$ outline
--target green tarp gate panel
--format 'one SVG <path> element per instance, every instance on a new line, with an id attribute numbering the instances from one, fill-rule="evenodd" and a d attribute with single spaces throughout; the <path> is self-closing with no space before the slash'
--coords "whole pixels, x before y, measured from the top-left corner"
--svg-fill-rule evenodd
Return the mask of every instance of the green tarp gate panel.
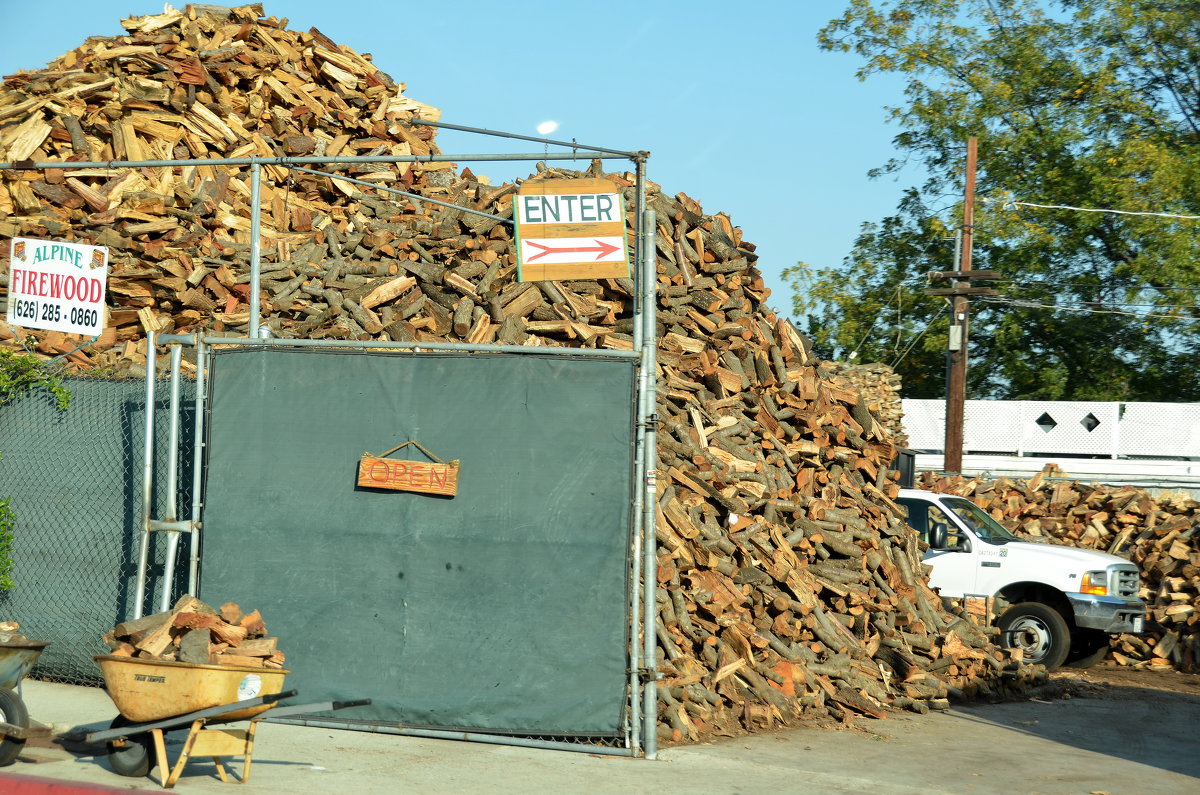
<path id="1" fill-rule="evenodd" d="M 353 719 L 389 725 L 536 735 L 610 737 L 622 735 L 627 697 L 628 585 L 634 445 L 632 361 L 558 356 L 383 353 L 271 348 L 217 351 L 212 359 L 200 596 L 216 606 L 227 600 L 259 611 L 287 656 L 288 682 L 307 701 L 371 698 L 372 706 L 354 709 Z M 356 486 L 357 463 L 364 452 L 378 454 L 412 439 L 440 459 L 461 461 L 456 497 Z M 411 444 L 391 457 L 430 461 Z"/>

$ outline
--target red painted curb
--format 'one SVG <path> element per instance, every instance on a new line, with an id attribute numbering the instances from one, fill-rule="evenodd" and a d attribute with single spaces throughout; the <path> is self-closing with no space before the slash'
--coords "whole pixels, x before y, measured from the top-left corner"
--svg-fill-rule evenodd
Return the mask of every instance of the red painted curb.
<path id="1" fill-rule="evenodd" d="M 122 793 L 128 795 L 129 789 L 48 778 L 44 777 L 5 773 L 0 773 L 0 795 L 72 795 L 76 793 Z M 148 790 L 140 790 L 140 792 L 157 792 Z"/>

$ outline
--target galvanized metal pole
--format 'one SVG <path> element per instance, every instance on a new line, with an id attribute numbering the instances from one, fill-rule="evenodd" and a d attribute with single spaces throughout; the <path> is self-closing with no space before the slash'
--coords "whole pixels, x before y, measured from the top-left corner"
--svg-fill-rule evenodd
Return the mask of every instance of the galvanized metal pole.
<path id="1" fill-rule="evenodd" d="M 156 333 L 150 330 L 147 334 L 145 407 L 146 413 L 142 492 L 141 539 L 136 580 L 133 619 L 141 618 L 143 614 L 149 553 L 153 472 L 154 450 L 154 413 L 156 358 Z"/>
<path id="2" fill-rule="evenodd" d="M 641 732 L 642 683 L 641 648 L 639 637 L 642 626 L 641 593 L 642 589 L 642 549 L 645 494 L 646 451 L 644 430 L 645 408 L 644 398 L 639 379 L 635 398 L 637 410 L 634 480 L 632 558 L 630 592 L 631 647 L 630 652 L 630 704 L 631 746 L 640 751 L 642 747 Z M 636 256 L 633 263 L 633 279 L 635 286 L 633 298 L 633 350 L 642 362 L 644 341 L 642 322 L 642 286 L 646 277 L 643 265 L 645 244 L 643 215 L 645 200 L 645 160 L 637 160 L 636 165 L 635 211 L 636 227 Z"/>
<path id="3" fill-rule="evenodd" d="M 644 215 L 646 202 L 645 173 L 645 161 L 637 161 L 636 168 L 635 203 L 636 261 L 634 267 L 634 294 L 632 298 L 634 309 L 634 320 L 632 332 L 634 350 L 640 353 L 644 330 L 642 320 L 644 284 L 642 280 L 646 275 L 643 269 L 645 259 L 643 250 L 647 243 L 645 235 L 646 231 Z"/>
<path id="4" fill-rule="evenodd" d="M 191 520 L 192 528 L 191 535 L 188 586 L 188 593 L 199 596 L 199 583 L 198 576 L 200 556 L 200 542 L 202 499 L 204 452 L 204 414 L 206 395 L 206 347 L 202 339 L 197 339 L 195 344 L 197 374 L 196 385 L 194 430 L 193 472 Z"/>
<path id="5" fill-rule="evenodd" d="M 177 519 L 177 510 L 179 438 L 180 382 L 181 344 L 172 344 L 170 348 L 170 364 L 171 368 L 169 410 L 169 423 L 165 521 L 174 523 Z M 174 579 L 174 574 L 180 530 L 168 530 L 168 537 L 164 568 L 164 575 L 162 591 L 160 595 L 160 612 L 170 610 Z"/>
<path id="6" fill-rule="evenodd" d="M 261 166 L 257 161 L 251 165 L 251 228 L 250 257 L 250 308 L 248 336 L 256 339 L 259 335 L 259 317 L 261 310 L 260 292 L 261 284 Z"/>
<path id="7" fill-rule="evenodd" d="M 645 501 L 643 508 L 643 658 L 643 691 L 644 747 L 646 759 L 656 759 L 657 745 L 656 587 L 657 580 L 656 505 L 657 448 L 656 443 L 656 370 L 657 322 L 656 317 L 657 259 L 655 250 L 656 218 L 653 210 L 645 210 L 643 224 L 645 245 L 642 251 L 644 275 L 642 299 L 643 345 L 640 392 L 642 396 L 641 426 L 643 430 L 644 483 Z"/>
<path id="8" fill-rule="evenodd" d="M 300 726 L 358 731 L 369 731 L 382 734 L 452 740 L 579 753 L 595 755 L 601 753 L 614 756 L 633 756 L 629 749 L 607 747 L 603 748 L 585 743 L 565 742 L 504 735 L 409 728 L 390 723 L 373 723 L 360 721 L 350 724 L 327 718 L 317 718 L 285 716 L 278 718 L 267 718 L 268 722 Z"/>
<path id="9" fill-rule="evenodd" d="M 581 144 L 574 141 L 565 141 L 492 130 L 484 128 L 473 127 L 420 119 L 413 119 L 410 124 L 420 126 L 428 126 L 443 129 L 448 129 L 511 139 L 523 140 L 584 150 L 588 152 L 606 153 L 637 161 L 643 153 L 612 149 Z"/>
<path id="10" fill-rule="evenodd" d="M 397 155 L 331 156 L 303 156 L 167 159 L 145 160 L 73 161 L 39 161 L 31 163 L 0 162 L 0 170 L 24 170 L 102 168 L 106 169 L 125 168 L 154 168 L 180 166 L 246 166 L 255 164 L 280 166 L 299 165 L 437 162 L 479 161 L 484 162 L 535 161 L 563 161 L 580 159 L 579 153 L 524 153 L 494 154 L 469 153 L 465 154 Z M 591 160 L 630 159 L 628 154 L 595 153 L 587 156 Z"/>
<path id="11" fill-rule="evenodd" d="M 634 351 L 600 349 L 562 348 L 535 346 L 471 344 L 412 341 L 365 341 L 294 338 L 250 339 L 241 337 L 185 335 L 159 335 L 162 342 L 178 339 L 194 345 L 197 339 L 201 339 L 209 346 L 233 345 L 248 346 L 259 345 L 275 347 L 335 348 L 427 351 L 449 351 L 494 354 L 510 354 L 529 355 L 544 358 L 560 358 L 631 359 L 639 358 Z"/>

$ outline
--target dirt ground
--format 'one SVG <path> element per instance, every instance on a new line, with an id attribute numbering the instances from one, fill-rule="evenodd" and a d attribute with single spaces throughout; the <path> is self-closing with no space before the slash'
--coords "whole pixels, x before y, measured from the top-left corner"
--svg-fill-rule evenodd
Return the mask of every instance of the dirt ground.
<path id="1" fill-rule="evenodd" d="M 1122 700 L 1154 701 L 1171 698 L 1170 693 L 1193 695 L 1200 697 L 1200 675 L 1169 671 L 1139 670 L 1117 665 L 1108 666 L 1102 663 L 1088 669 L 1063 668 L 1051 675 L 1051 679 L 1065 684 L 1067 693 L 1074 697 Z"/>

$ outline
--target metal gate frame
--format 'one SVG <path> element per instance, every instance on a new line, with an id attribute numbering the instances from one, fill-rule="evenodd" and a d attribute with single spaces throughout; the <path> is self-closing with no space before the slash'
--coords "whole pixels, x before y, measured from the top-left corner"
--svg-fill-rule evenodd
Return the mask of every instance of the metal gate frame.
<path id="1" fill-rule="evenodd" d="M 225 337 L 194 334 L 155 334 L 147 345 L 148 404 L 154 412 L 153 392 L 155 379 L 149 376 L 157 365 L 157 346 L 169 347 L 171 399 L 167 458 L 173 462 L 179 455 L 178 419 L 180 408 L 178 384 L 181 378 L 182 347 L 193 347 L 196 353 L 195 456 L 192 520 L 181 520 L 168 515 L 158 520 L 145 511 L 136 603 L 144 603 L 149 541 L 152 532 L 168 533 L 160 610 L 169 610 L 180 534 L 190 534 L 189 593 L 197 593 L 199 583 L 201 516 L 207 485 L 204 475 L 206 442 L 204 433 L 208 396 L 208 364 L 212 348 L 327 350 L 436 352 L 517 354 L 530 356 L 604 360 L 638 360 L 637 351 L 449 343 Z M 583 752 L 635 756 L 645 749 L 634 744 L 632 728 L 638 725 L 632 708 L 638 693 L 630 689 L 629 722 L 625 729 L 625 747 L 498 734 L 407 728 L 323 718 L 302 717 L 284 718 L 279 722 L 327 728 L 367 730 L 384 733 Z M 144 486 L 152 480 L 153 440 L 148 440 Z M 636 650 L 639 613 L 634 613 L 630 647 Z M 177 489 L 174 463 L 167 472 L 167 490 Z M 637 553 L 639 531 L 635 506 L 631 532 Z M 630 577 L 635 597 L 638 593 L 637 581 Z M 652 587 L 655 568 L 649 568 Z M 636 553 L 627 559 L 636 564 Z M 645 688 L 656 698 L 656 689 Z M 146 423 L 155 422 L 152 415 Z"/>
<path id="2" fill-rule="evenodd" d="M 645 207 L 647 151 L 626 151 L 424 120 L 412 120 L 414 124 L 567 147 L 570 153 L 306 157 L 265 157 L 66 162 L 0 162 L 0 170 L 26 170 L 195 166 L 249 166 L 251 182 L 250 285 L 253 296 L 260 293 L 261 213 L 261 169 L 263 165 L 299 168 L 304 165 L 422 162 L 527 161 L 595 159 L 625 159 L 633 162 L 636 170 L 636 223 L 633 351 L 619 353 L 639 360 L 634 399 L 637 407 L 636 449 L 633 479 L 635 500 L 629 593 L 631 631 L 629 674 L 630 716 L 625 749 L 604 749 L 609 753 L 657 758 L 657 688 L 655 616 L 657 429 L 656 398 L 656 343 L 657 258 L 655 248 L 656 214 Z M 245 338 L 148 334 L 146 393 L 148 432 L 153 430 L 157 344 L 170 346 L 171 392 L 166 516 L 153 518 L 149 497 L 153 481 L 154 440 L 147 432 L 143 469 L 144 510 L 134 618 L 142 617 L 151 533 L 168 533 L 167 570 L 160 608 L 169 607 L 173 570 L 181 534 L 190 534 L 189 590 L 195 591 L 198 581 L 203 448 L 204 365 L 207 345 L 278 345 L 284 341 L 258 339 L 261 305 L 256 301 Z M 181 520 L 177 503 L 181 353 L 184 344 L 196 347 L 198 375 L 194 434 L 196 459 L 190 519 Z M 453 343 L 374 343 L 370 347 L 547 354 L 574 356 L 597 355 L 587 349 L 528 349 L 521 346 L 476 346 Z M 597 751 L 595 747 L 528 739 L 405 730 L 411 734 L 565 750 Z M 437 205 L 437 200 L 364 182 L 369 187 Z M 333 179 L 360 182 L 337 172 L 313 171 Z M 288 340 L 288 344 L 330 343 L 346 347 L 342 341 Z M 453 205 L 455 210 L 478 212 Z"/>

